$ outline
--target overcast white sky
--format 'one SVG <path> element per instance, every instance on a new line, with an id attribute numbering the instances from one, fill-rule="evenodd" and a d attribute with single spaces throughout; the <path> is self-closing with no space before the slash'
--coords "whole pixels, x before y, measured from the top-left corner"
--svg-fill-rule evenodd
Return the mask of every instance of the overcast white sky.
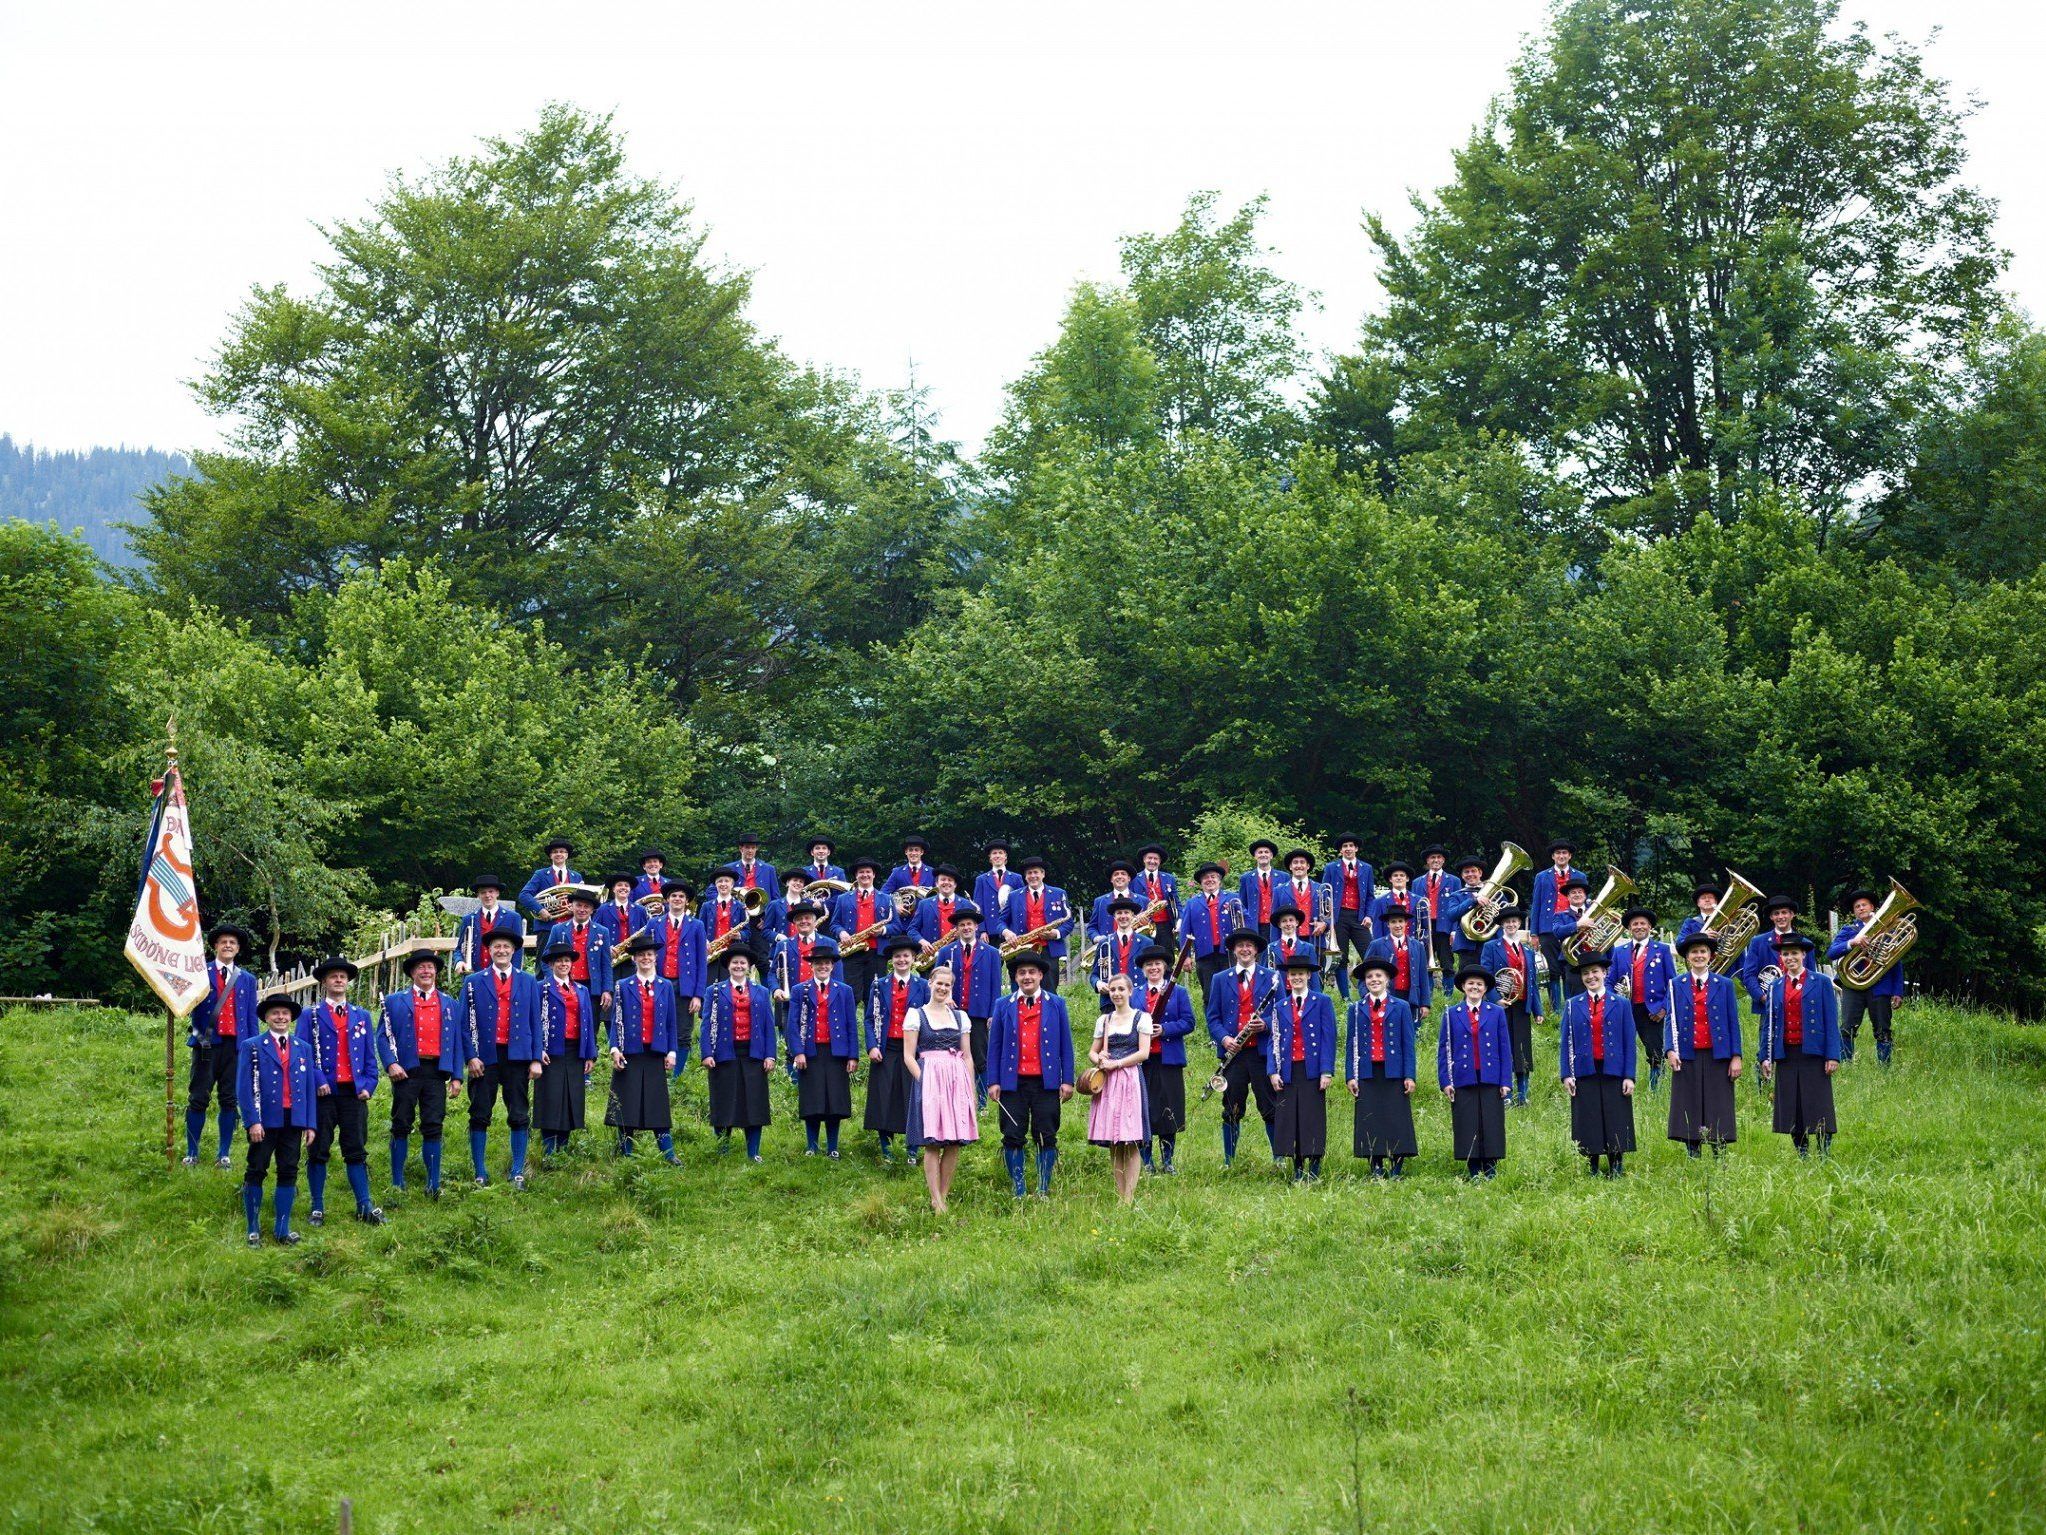
<path id="1" fill-rule="evenodd" d="M 1541 0 L 1435 0 L 1431 3 L 1041 3 L 999 6 L 756 0 L 749 5 L 501 0 L 486 6 L 364 0 L 326 6 L 186 0 L 173 5 L 17 0 L 0 8 L 0 430 L 47 447 L 212 445 L 219 431 L 185 392 L 250 284 L 283 282 L 303 292 L 322 247 L 314 222 L 361 213 L 393 168 L 417 171 L 491 133 L 517 133 L 550 98 L 617 113 L 638 171 L 677 182 L 710 227 L 717 257 L 757 272 L 754 319 L 798 357 L 856 373 L 874 387 L 901 384 L 912 355 L 950 434 L 974 445 L 998 413 L 1001 389 L 1048 340 L 1074 280 L 1113 275 L 1119 234 L 1169 225 L 1190 190 L 1215 187 L 1233 202 L 1267 190 L 1279 270 L 1321 296 L 1308 336 L 1320 349 L 1345 346 L 1375 294 L 1358 214 L 1367 206 L 1405 219 L 1407 189 L 1434 187 L 1546 8 Z M 1933 67 L 1987 105 L 1972 125 L 1973 180 L 2001 201 L 2012 291 L 2035 304 L 2045 287 L 2046 8 L 2027 0 L 1846 0 L 1847 14 L 1921 40 L 1938 21 Z"/>

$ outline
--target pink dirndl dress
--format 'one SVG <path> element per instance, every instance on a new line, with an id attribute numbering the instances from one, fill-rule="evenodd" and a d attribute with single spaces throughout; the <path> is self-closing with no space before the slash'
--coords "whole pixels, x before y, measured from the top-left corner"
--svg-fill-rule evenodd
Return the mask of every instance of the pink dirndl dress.
<path id="1" fill-rule="evenodd" d="M 965 1029 L 971 1025 L 966 1013 L 955 1010 L 948 1025 L 940 1028 L 928 1008 L 913 1009 L 906 1022 L 916 1024 L 917 1063 L 921 1077 L 911 1080 L 906 1139 L 909 1147 L 961 1145 L 978 1140 L 977 1096 Z"/>
<path id="2" fill-rule="evenodd" d="M 1094 1099 L 1089 1112 L 1087 1137 L 1091 1144 L 1107 1146 L 1142 1144 L 1150 1139 L 1148 1096 L 1143 1088 L 1141 1067 L 1126 1067 L 1107 1072 L 1104 1087 Z M 1137 1012 L 1133 1026 L 1127 1033 L 1107 1034 L 1108 1014 L 1097 1026 L 1095 1041 L 1105 1040 L 1110 1059 L 1120 1059 L 1137 1054 L 1142 1039 L 1152 1036 L 1154 1026 L 1148 1015 Z"/>

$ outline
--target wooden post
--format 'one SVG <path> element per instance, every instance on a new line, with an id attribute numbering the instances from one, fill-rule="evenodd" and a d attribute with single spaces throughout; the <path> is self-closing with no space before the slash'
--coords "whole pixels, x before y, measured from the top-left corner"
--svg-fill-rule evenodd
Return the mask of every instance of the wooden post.
<path id="1" fill-rule="evenodd" d="M 341 1497 L 339 1505 L 339 1514 L 338 1525 L 339 1535 L 353 1535 L 352 1500 L 347 1497 Z"/>
<path id="2" fill-rule="evenodd" d="M 167 1165 L 174 1169 L 179 1161 L 175 1147 L 175 1019 L 170 1010 L 165 1008 L 165 1090 L 166 1094 L 165 1125 Z"/>

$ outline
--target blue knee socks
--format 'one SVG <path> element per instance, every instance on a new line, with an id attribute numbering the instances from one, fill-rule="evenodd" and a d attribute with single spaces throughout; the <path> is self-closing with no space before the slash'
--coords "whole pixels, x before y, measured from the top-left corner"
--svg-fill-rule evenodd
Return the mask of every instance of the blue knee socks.
<path id="1" fill-rule="evenodd" d="M 628 1157 L 633 1154 L 634 1148 L 632 1134 L 621 1131 L 617 1138 L 616 1154 L 621 1157 Z"/>
<path id="2" fill-rule="evenodd" d="M 259 1229 L 262 1186 L 258 1184 L 245 1183 L 243 1187 L 243 1199 L 248 1232 L 253 1236 Z"/>
<path id="3" fill-rule="evenodd" d="M 820 1126 L 817 1120 L 810 1120 L 805 1122 L 806 1146 L 807 1151 L 813 1154 L 820 1150 L 819 1141 Z"/>
<path id="4" fill-rule="evenodd" d="M 1003 1156 L 1012 1180 L 1013 1193 L 1018 1199 L 1026 1195 L 1026 1183 L 1025 1152 L 1021 1149 L 1004 1148 Z"/>
<path id="5" fill-rule="evenodd" d="M 308 1165 L 308 1179 L 312 1209 L 316 1211 L 324 1211 L 324 1196 L 328 1165 L 323 1162 Z"/>
<path id="6" fill-rule="evenodd" d="M 437 1191 L 441 1185 L 442 1154 L 443 1144 L 440 1139 L 430 1139 L 423 1142 L 422 1149 L 422 1157 L 426 1173 L 428 1189 Z"/>
<path id="7" fill-rule="evenodd" d="M 510 1131 L 511 1175 L 516 1178 L 524 1175 L 526 1163 L 529 1138 L 529 1130 L 515 1129 Z"/>
<path id="8" fill-rule="evenodd" d="M 355 1197 L 357 1210 L 365 1212 L 372 1208 L 369 1173 L 366 1163 L 348 1164 L 345 1168 L 347 1180 Z"/>
<path id="9" fill-rule="evenodd" d="M 297 1190 L 295 1185 L 281 1185 L 276 1188 L 274 1196 L 274 1208 L 275 1212 L 274 1235 L 281 1239 L 289 1232 L 291 1212 L 294 1204 Z"/>
<path id="10" fill-rule="evenodd" d="M 186 1114 L 187 1148 L 186 1154 L 189 1159 L 197 1160 L 199 1144 L 206 1120 L 206 1111 L 187 1109 Z"/>
<path id="11" fill-rule="evenodd" d="M 1152 1142 L 1148 1139 L 1142 1143 L 1140 1154 L 1141 1166 L 1147 1171 L 1153 1168 Z"/>
<path id="12" fill-rule="evenodd" d="M 744 1132 L 746 1151 L 749 1158 L 755 1158 L 759 1157 L 762 1135 L 761 1127 L 747 1127 Z"/>
<path id="13" fill-rule="evenodd" d="M 229 1157 L 238 1120 L 238 1114 L 233 1110 L 226 1110 L 220 1116 L 217 1158 L 224 1160 Z"/>
<path id="14" fill-rule="evenodd" d="M 475 1177 L 480 1180 L 487 1179 L 486 1162 L 487 1140 L 487 1131 L 471 1130 L 468 1135 Z"/>
<path id="15" fill-rule="evenodd" d="M 1222 1128 L 1222 1135 L 1225 1164 L 1232 1162 L 1238 1147 L 1240 1135 L 1240 1122 L 1224 1121 Z"/>
<path id="16" fill-rule="evenodd" d="M 883 1131 L 879 1136 L 881 1154 L 883 1161 L 891 1161 L 893 1156 L 892 1145 L 892 1135 Z"/>
<path id="17" fill-rule="evenodd" d="M 657 1146 L 666 1162 L 673 1164 L 678 1162 L 672 1134 L 663 1132 L 657 1134 Z"/>
<path id="18" fill-rule="evenodd" d="M 409 1154 L 409 1137 L 391 1136 L 389 1143 L 391 1179 L 393 1188 L 401 1190 L 405 1188 L 404 1178 Z"/>
<path id="19" fill-rule="evenodd" d="M 1056 1147 L 1042 1147 L 1038 1150 L 1036 1159 L 1040 1192 L 1048 1195 L 1051 1188 L 1053 1170 L 1058 1154 Z"/>
<path id="20" fill-rule="evenodd" d="M 834 1154 L 839 1150 L 840 1122 L 836 1120 L 827 1121 L 825 1128 L 827 1152 Z"/>

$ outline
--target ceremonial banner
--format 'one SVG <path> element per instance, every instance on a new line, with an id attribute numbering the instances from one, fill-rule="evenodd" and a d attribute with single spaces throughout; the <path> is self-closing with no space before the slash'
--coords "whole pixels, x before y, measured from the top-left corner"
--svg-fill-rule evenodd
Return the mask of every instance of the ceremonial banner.
<path id="1" fill-rule="evenodd" d="M 137 903 L 124 953 L 175 1018 L 185 1018 L 208 994 L 207 968 L 192 863 L 190 826 L 180 772 L 173 753 L 164 775 L 155 785 L 156 797 L 149 838 L 143 854 Z"/>

